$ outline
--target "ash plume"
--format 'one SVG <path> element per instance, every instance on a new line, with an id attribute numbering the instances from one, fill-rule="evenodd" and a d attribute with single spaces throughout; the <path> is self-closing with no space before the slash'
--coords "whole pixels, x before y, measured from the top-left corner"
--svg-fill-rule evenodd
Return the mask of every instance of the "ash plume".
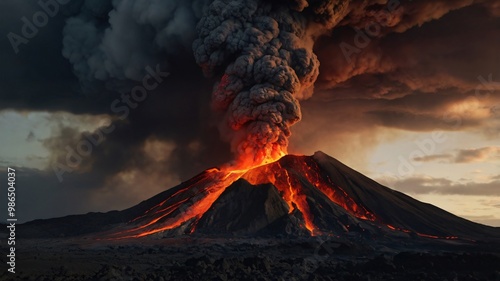
<path id="1" fill-rule="evenodd" d="M 273 160 L 286 153 L 291 126 L 302 118 L 298 99 L 308 98 L 312 93 L 312 87 L 319 74 L 319 62 L 313 51 L 313 38 L 318 24 L 325 26 L 331 25 L 335 18 L 340 19 L 346 10 L 346 1 L 317 1 L 310 7 L 307 1 L 284 2 L 278 1 L 244 1 L 216 0 L 209 5 L 198 25 L 198 38 L 192 43 L 196 60 L 207 76 L 218 75 L 222 68 L 223 73 L 212 94 L 212 105 L 215 110 L 223 112 L 223 122 L 220 127 L 223 137 L 230 141 L 232 149 L 236 156 L 237 164 L 259 164 L 267 160 Z"/>
<path id="2" fill-rule="evenodd" d="M 376 47 L 376 42 L 390 33 L 403 33 L 412 27 L 437 19 L 452 11 L 472 4 L 469 0 L 451 1 L 412 1 L 372 0 L 360 1 L 338 0 L 297 0 L 293 1 L 235 0 L 156 0 L 144 1 L 120 0 L 110 1 L 82 0 L 74 3 L 77 11 L 69 18 L 63 31 L 63 55 L 71 62 L 74 71 L 82 84 L 104 81 L 108 85 L 117 85 L 114 81 L 142 80 L 145 66 L 161 62 L 162 68 L 175 74 L 175 62 L 181 61 L 183 66 L 190 66 L 193 55 L 189 49 L 193 48 L 194 58 L 206 75 L 217 80 L 212 93 L 212 108 L 219 114 L 219 130 L 224 140 L 230 143 L 238 164 L 251 165 L 275 159 L 286 153 L 291 126 L 301 119 L 300 101 L 311 97 L 314 83 L 318 77 L 320 63 L 313 49 L 317 49 L 323 64 L 319 88 L 329 88 L 347 79 L 380 69 L 377 65 L 368 67 L 375 62 L 386 65 L 390 62 L 378 56 L 371 58 L 371 49 Z M 352 55 L 352 64 L 339 55 L 338 42 L 343 41 L 352 42 L 351 38 L 336 30 L 354 29 L 363 30 L 374 24 L 380 28 L 379 34 L 371 34 L 374 44 Z M 205 96 L 208 92 L 201 90 L 196 93 L 189 93 L 189 97 Z M 336 37 L 331 45 L 328 40 L 315 40 L 327 36 Z M 169 119 L 185 120 L 185 116 L 172 116 L 169 112 Z M 184 84 L 195 78 L 191 73 Z M 206 118 L 201 118 L 192 122 L 206 122 Z"/>

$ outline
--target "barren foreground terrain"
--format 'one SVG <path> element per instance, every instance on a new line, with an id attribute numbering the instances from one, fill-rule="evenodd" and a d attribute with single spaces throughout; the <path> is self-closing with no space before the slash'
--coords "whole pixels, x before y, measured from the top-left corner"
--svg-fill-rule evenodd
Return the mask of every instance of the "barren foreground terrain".
<path id="1" fill-rule="evenodd" d="M 3 271 L 0 280 L 175 280 L 435 280 L 500 280 L 500 247 L 491 244 L 471 245 L 457 241 L 437 244 L 431 240 L 414 244 L 408 242 L 403 245 L 366 244 L 353 238 L 348 241 L 332 238 L 308 238 L 238 239 L 224 238 L 213 239 L 212 238 L 152 238 L 133 240 L 106 241 L 90 239 L 81 239 L 19 240 L 16 255 L 16 274 Z M 4 265 L 6 257 L 1 256 Z"/>

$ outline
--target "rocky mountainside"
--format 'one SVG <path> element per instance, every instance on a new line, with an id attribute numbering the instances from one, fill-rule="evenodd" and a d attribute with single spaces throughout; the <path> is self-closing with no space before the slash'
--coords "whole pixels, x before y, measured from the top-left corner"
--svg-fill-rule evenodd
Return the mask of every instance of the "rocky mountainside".
<path id="1" fill-rule="evenodd" d="M 479 224 L 463 219 L 432 205 L 420 202 L 402 193 L 381 185 L 320 151 L 311 156 L 301 156 L 287 155 L 276 162 L 238 173 L 210 169 L 179 185 L 125 210 L 105 213 L 92 213 L 45 220 L 37 220 L 20 225 L 20 235 L 32 238 L 66 237 L 86 235 L 101 239 L 120 239 L 150 236 L 176 236 L 183 235 L 224 237 L 229 236 L 247 237 L 264 236 L 329 236 L 344 237 L 356 235 L 365 239 L 424 239 L 474 241 L 499 240 L 500 229 Z"/>

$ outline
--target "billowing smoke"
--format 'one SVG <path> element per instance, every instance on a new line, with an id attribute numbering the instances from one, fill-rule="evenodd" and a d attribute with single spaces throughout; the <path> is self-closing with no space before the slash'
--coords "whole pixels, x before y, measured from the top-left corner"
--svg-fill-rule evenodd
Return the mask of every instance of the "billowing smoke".
<path id="1" fill-rule="evenodd" d="M 319 61 L 312 51 L 313 37 L 312 19 L 324 26 L 330 25 L 336 13 L 346 10 L 347 4 L 338 5 L 331 1 L 320 1 L 311 7 L 304 1 L 291 2 L 239 1 L 180 0 L 170 1 L 98 1 L 88 0 L 83 2 L 79 14 L 69 19 L 64 30 L 63 55 L 69 59 L 81 81 L 139 80 L 143 77 L 145 66 L 158 64 L 158 58 L 162 56 L 162 66 L 169 68 L 169 59 L 182 49 L 188 49 L 193 45 L 196 60 L 202 67 L 206 75 L 223 76 L 213 92 L 212 104 L 214 109 L 224 113 L 220 128 L 223 138 L 230 142 L 238 163 L 248 162 L 248 165 L 278 158 L 287 150 L 290 126 L 300 120 L 301 114 L 298 99 L 309 97 L 312 93 L 312 86 L 319 73 Z M 198 23 L 198 39 L 194 40 L 196 36 L 196 23 Z"/>
<path id="2" fill-rule="evenodd" d="M 73 65 L 74 70 L 78 77 L 83 81 L 118 79 L 142 80 L 145 66 L 159 64 L 158 58 L 163 58 L 162 64 L 169 67 L 169 57 L 177 55 L 181 49 L 189 49 L 196 35 L 195 26 L 201 16 L 202 7 L 208 0 L 171 0 L 167 1 L 159 0 L 144 1 L 124 0 L 110 1 L 87 0 L 82 3 L 79 14 L 69 18 L 64 29 L 63 48 L 63 54 Z"/>
<path id="3" fill-rule="evenodd" d="M 144 75 L 145 66 L 161 63 L 163 69 L 174 72 L 173 61 L 181 61 L 185 65 L 189 64 L 185 56 L 192 47 L 196 61 L 206 75 L 217 80 L 212 93 L 212 107 L 220 116 L 219 130 L 223 139 L 229 142 L 238 164 L 247 166 L 273 160 L 286 153 L 290 134 L 290 127 L 301 119 L 299 101 L 310 97 L 319 72 L 319 61 L 313 51 L 315 40 L 322 35 L 332 35 L 334 30 L 340 30 L 332 42 L 337 45 L 340 41 L 353 42 L 352 38 L 344 37 L 345 30 L 356 30 L 355 41 L 360 30 L 369 30 L 370 39 L 366 34 L 364 41 L 376 40 L 390 33 L 402 33 L 412 27 L 439 18 L 451 11 L 472 4 L 470 0 L 435 0 L 409 1 L 377 0 L 354 1 L 344 0 L 153 0 L 145 1 L 120 0 L 80 0 L 78 13 L 67 20 L 63 36 L 63 55 L 72 63 L 74 71 L 82 82 L 121 80 L 141 80 Z M 323 55 L 323 66 L 327 71 L 320 78 L 324 88 L 369 71 L 380 71 L 381 67 L 374 65 L 373 70 L 366 66 L 378 61 L 386 63 L 380 56 L 366 59 L 371 47 L 363 51 L 356 44 L 349 48 L 348 61 L 338 55 L 342 50 L 335 46 L 318 48 L 329 55 Z M 208 95 L 201 91 L 189 96 Z M 187 54 L 192 61 L 192 53 Z"/>
<path id="4" fill-rule="evenodd" d="M 199 37 L 194 41 L 193 48 L 197 62 L 208 76 L 217 75 L 223 68 L 223 73 L 212 94 L 212 105 L 214 109 L 224 113 L 223 122 L 220 128 L 224 137 L 230 142 L 238 164 L 258 164 L 268 160 L 273 160 L 286 153 L 290 134 L 290 126 L 302 119 L 298 100 L 312 95 L 312 87 L 319 73 L 319 62 L 313 51 L 313 36 L 319 22 L 324 25 L 331 23 L 336 14 L 345 11 L 346 4 L 340 4 L 335 1 L 320 1 L 313 8 L 305 1 L 267 1 L 255 0 L 247 1 L 215 0 L 207 8 L 203 17 L 198 24 Z"/>
<path id="5" fill-rule="evenodd" d="M 199 36 L 203 43 L 208 34 L 197 34 L 196 25 L 204 17 L 222 22 L 229 17 L 212 8 L 214 14 L 203 13 L 214 0 L 72 0 L 60 7 L 60 12 L 26 44 L 19 45 L 21 54 L 15 54 L 4 39 L 0 81 L 0 110 L 22 111 L 65 112 L 70 114 L 111 115 L 110 105 L 123 94 L 116 91 L 114 80 L 130 83 L 122 88 L 128 94 L 142 77 L 145 66 L 161 64 L 161 70 L 172 74 L 125 119 L 113 121 L 116 128 L 86 159 L 79 170 L 64 176 L 64 183 L 59 183 L 52 169 L 34 172 L 25 169 L 26 179 L 24 192 L 30 203 L 23 208 L 27 217 L 34 218 L 127 207 L 157 193 L 158 188 L 169 188 L 169 176 L 185 180 L 204 169 L 227 162 L 232 158 L 227 144 L 221 141 L 208 105 L 213 83 L 203 77 L 192 52 L 193 41 Z M 481 85 L 478 76 L 498 78 L 498 58 L 500 9 L 497 0 L 364 0 L 347 2 L 318 0 L 299 1 L 285 0 L 269 0 L 267 6 L 260 2 L 246 22 L 233 18 L 238 24 L 233 33 L 246 31 L 243 26 L 253 25 L 259 31 L 257 16 L 280 15 L 279 11 L 289 9 L 295 11 L 274 19 L 281 31 L 299 35 L 283 27 L 303 28 L 303 48 L 309 50 L 314 31 L 330 30 L 314 42 L 314 49 L 321 63 L 320 74 L 315 84 L 315 96 L 302 108 L 304 123 L 292 128 L 297 136 L 291 142 L 295 151 L 308 153 L 318 149 L 326 149 L 338 158 L 354 160 L 352 149 L 358 149 L 357 165 L 363 168 L 365 157 L 381 135 L 373 130 L 380 128 L 393 128 L 412 131 L 448 130 L 451 125 L 442 122 L 442 113 L 453 104 L 460 104 Z M 22 35 L 20 18 L 40 11 L 39 3 L 49 3 L 54 1 L 11 1 L 0 1 L 2 35 L 11 32 Z M 205 67 L 217 80 L 222 77 L 227 67 L 247 50 L 238 45 L 239 51 L 230 50 L 221 45 L 220 51 L 200 52 L 211 56 L 212 61 L 223 61 L 219 66 Z M 498 114 L 493 116 L 493 111 L 480 119 L 473 116 L 463 118 L 462 130 L 473 128 L 475 132 L 487 131 L 488 137 L 498 137 Z M 86 138 L 77 127 L 74 134 L 52 134 L 51 158 L 66 157 L 65 144 L 72 146 Z M 69 202 L 56 210 L 32 203 L 38 201 Z M 172 153 L 152 149 L 151 143 L 172 148 Z M 296 92 L 294 98 L 300 100 L 310 95 L 311 91 Z M 348 61 L 341 46 L 343 42 L 350 45 Z M 225 119 L 226 136 L 236 135 Z M 498 103 L 497 91 L 491 93 L 493 106 Z M 212 31 L 217 26 L 200 26 L 200 30 Z M 80 85 L 91 86 L 83 97 Z M 239 130 L 243 141 L 248 125 Z M 150 156 L 156 154 L 163 156 L 159 162 Z M 145 147 L 151 147 L 152 153 L 145 153 Z M 125 190 L 137 190 L 132 196 Z M 96 197 L 103 203 L 96 206 Z M 248 86 L 240 92 L 253 88 Z"/>

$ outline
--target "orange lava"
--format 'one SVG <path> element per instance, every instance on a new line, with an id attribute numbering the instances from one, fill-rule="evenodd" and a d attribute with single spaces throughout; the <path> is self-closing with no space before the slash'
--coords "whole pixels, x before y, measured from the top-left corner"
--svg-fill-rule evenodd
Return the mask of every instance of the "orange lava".
<path id="1" fill-rule="evenodd" d="M 278 189 L 284 201 L 288 204 L 289 212 L 300 212 L 303 218 L 305 228 L 313 235 L 322 233 L 315 224 L 315 220 L 309 204 L 316 204 L 308 199 L 312 192 L 321 192 L 330 200 L 356 217 L 363 220 L 376 221 L 375 215 L 359 204 L 340 187 L 334 184 L 311 157 L 287 157 L 279 161 L 271 157 L 280 157 L 285 154 L 281 152 L 266 157 L 258 163 L 250 161 L 244 164 L 226 166 L 221 169 L 214 168 L 207 170 L 181 185 L 177 191 L 162 201 L 127 223 L 121 231 L 108 234 L 106 239 L 138 238 L 173 229 L 177 229 L 182 233 L 194 233 L 197 223 L 219 197 L 232 183 L 241 178 L 253 185 L 272 184 Z M 430 238 L 458 239 L 456 237 L 440 237 L 431 235 L 415 233 L 420 236 Z M 388 228 L 395 231 L 411 232 L 411 231 L 387 224 Z"/>
<path id="2" fill-rule="evenodd" d="M 127 238 L 137 238 L 176 228 L 191 220 L 198 221 L 201 217 L 211 206 L 215 201 L 225 190 L 229 186 L 241 176 L 241 173 L 228 173 L 215 169 L 210 169 L 199 175 L 193 185 L 186 184 L 186 187 L 178 191 L 168 198 L 130 222 L 131 223 L 141 220 L 145 220 L 149 222 L 117 233 L 112 234 L 110 238 L 120 239 Z M 168 207 L 161 208 L 164 204 Z"/>
<path id="3" fill-rule="evenodd" d="M 321 175 L 320 170 L 315 161 L 310 158 L 305 158 L 307 161 L 301 161 L 296 158 L 290 158 L 284 161 L 289 167 L 282 167 L 281 161 L 253 169 L 244 174 L 242 178 L 254 185 L 269 183 L 273 184 L 281 193 L 284 199 L 287 203 L 291 212 L 298 209 L 304 218 L 305 226 L 313 235 L 319 231 L 314 223 L 314 219 L 313 215 L 310 211 L 309 203 L 307 199 L 306 190 L 301 186 L 305 182 L 309 182 L 317 189 L 327 196 L 333 202 L 342 207 L 358 218 L 366 220 L 375 220 L 375 216 L 359 205 L 344 191 L 339 187 L 334 185 L 328 178 Z M 287 168 L 293 167 L 290 172 Z"/>
<path id="4" fill-rule="evenodd" d="M 415 232 L 413 232 L 417 235 L 421 237 L 433 239 L 438 239 L 455 240 L 460 238 L 456 236 L 438 236 L 434 235 L 426 234 Z M 406 233 L 413 233 L 409 230 L 397 227 L 387 224 L 386 226 L 390 229 L 392 230 L 405 232 Z"/>
<path id="5" fill-rule="evenodd" d="M 305 226 L 313 235 L 315 227 L 313 221 L 313 217 L 309 210 L 309 207 L 306 196 L 301 187 L 299 179 L 295 176 L 289 174 L 287 170 L 282 168 L 280 162 L 274 162 L 274 163 L 251 170 L 244 174 L 243 178 L 253 185 L 269 183 L 273 184 L 281 193 L 283 198 L 288 204 L 290 213 L 297 209 L 301 212 L 305 222 Z"/>
<path id="6" fill-rule="evenodd" d="M 370 212 L 363 207 L 359 205 L 340 187 L 336 185 L 331 181 L 329 177 L 325 177 L 320 174 L 320 169 L 317 165 L 316 162 L 311 159 L 307 159 L 307 161 L 303 163 L 300 163 L 301 170 L 300 173 L 306 176 L 307 180 L 311 183 L 318 189 L 322 192 L 332 201 L 343 208 L 348 211 L 356 217 L 362 219 L 366 220 L 375 221 L 376 217 Z"/>
<path id="7" fill-rule="evenodd" d="M 261 158 L 261 162 L 257 164 L 250 161 L 247 162 L 254 164 L 248 168 L 242 168 L 242 164 L 230 166 L 226 166 L 221 169 L 213 168 L 206 171 L 185 183 L 183 187 L 154 207 L 149 209 L 139 216 L 128 222 L 130 224 L 139 224 L 139 225 L 109 235 L 109 239 L 114 239 L 137 238 L 146 236 L 179 227 L 186 223 L 190 223 L 190 229 L 187 233 L 192 233 L 196 226 L 197 222 L 227 188 L 249 170 L 278 160 L 278 159 Z M 283 156 L 285 153 L 273 154 Z M 139 221 L 147 221 L 141 225 Z"/>
<path id="8" fill-rule="evenodd" d="M 314 217 L 311 213 L 306 190 L 303 186 L 304 182 L 309 182 L 332 201 L 345 209 L 358 218 L 368 220 L 375 220 L 375 216 L 359 205 L 343 191 L 340 187 L 333 185 L 330 179 L 321 175 L 320 169 L 312 158 L 301 158 L 307 161 L 301 161 L 297 158 L 289 158 L 283 161 L 288 166 L 283 168 L 281 163 L 271 158 L 284 156 L 284 152 L 274 153 L 270 156 L 266 157 L 257 163 L 250 162 L 243 164 L 229 166 L 219 169 L 210 169 L 190 180 L 168 198 L 129 222 L 133 227 L 124 230 L 110 235 L 110 239 L 137 238 L 184 226 L 184 233 L 190 233 L 194 232 L 197 222 L 227 188 L 240 177 L 255 185 L 271 183 L 279 190 L 288 205 L 290 214 L 296 210 L 301 213 L 304 221 L 304 227 L 313 235 L 319 232 L 314 223 Z M 244 168 L 251 163 L 250 168 Z"/>

